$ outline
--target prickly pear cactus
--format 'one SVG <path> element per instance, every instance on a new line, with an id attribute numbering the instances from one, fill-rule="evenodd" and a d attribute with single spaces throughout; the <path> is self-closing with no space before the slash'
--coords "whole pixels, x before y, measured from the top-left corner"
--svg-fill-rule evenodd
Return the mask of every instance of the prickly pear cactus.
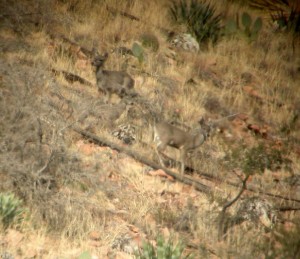
<path id="1" fill-rule="evenodd" d="M 241 20 L 241 25 L 239 25 L 238 20 L 238 16 L 236 21 L 233 19 L 229 19 L 225 26 L 225 31 L 224 29 L 225 34 L 230 36 L 235 35 L 241 35 L 243 36 L 251 42 L 252 41 L 256 40 L 259 32 L 262 28 L 262 21 L 261 17 L 258 17 L 253 24 L 251 16 L 246 12 L 245 11 L 242 15 Z"/>
<path id="2" fill-rule="evenodd" d="M 132 47 L 132 52 L 135 57 L 139 60 L 139 63 L 143 63 L 144 59 L 144 51 L 142 47 L 137 43 L 134 43 Z"/>

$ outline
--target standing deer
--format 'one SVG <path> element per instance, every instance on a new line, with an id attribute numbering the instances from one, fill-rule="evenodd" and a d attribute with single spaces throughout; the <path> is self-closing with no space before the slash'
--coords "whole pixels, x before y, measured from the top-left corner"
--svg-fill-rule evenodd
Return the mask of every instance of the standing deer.
<path id="1" fill-rule="evenodd" d="M 104 64 L 108 57 L 107 52 L 103 55 L 96 54 L 91 64 L 96 67 L 96 78 L 98 90 L 105 94 L 105 102 L 109 102 L 111 98 L 112 94 L 116 94 L 120 97 L 128 96 L 132 97 L 137 95 L 134 89 L 134 79 L 127 73 L 123 71 L 109 71 L 103 69 Z"/>
<path id="2" fill-rule="evenodd" d="M 180 150 L 181 175 L 183 175 L 185 167 L 184 161 L 187 153 L 190 151 L 194 150 L 204 143 L 210 135 L 213 125 L 211 124 L 206 124 L 204 119 L 202 118 L 199 122 L 202 128 L 198 129 L 194 129 L 188 132 L 186 132 L 176 127 L 165 122 L 160 122 L 154 126 L 154 141 L 156 145 L 156 152 L 159 158 L 161 165 L 164 166 L 164 163 L 160 155 L 160 152 L 162 155 L 167 146 L 170 146 Z"/>

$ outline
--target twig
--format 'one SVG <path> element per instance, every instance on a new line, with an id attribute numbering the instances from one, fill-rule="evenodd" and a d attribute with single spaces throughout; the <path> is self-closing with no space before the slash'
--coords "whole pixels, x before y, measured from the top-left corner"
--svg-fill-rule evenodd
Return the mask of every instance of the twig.
<path id="1" fill-rule="evenodd" d="M 149 21 L 144 21 L 140 18 L 138 17 L 123 11 L 121 11 L 115 8 L 111 7 L 107 5 L 107 10 L 113 14 L 119 13 L 121 15 L 132 20 L 144 23 L 145 24 L 149 24 Z M 151 25 L 160 30 L 164 33 L 170 35 L 172 31 L 168 29 L 166 29 L 162 27 L 153 24 Z"/>
<path id="2" fill-rule="evenodd" d="M 219 231 L 218 229 L 219 240 L 221 240 L 223 236 L 224 232 L 224 228 L 223 228 L 225 216 L 226 210 L 231 206 L 239 199 L 242 194 L 246 189 L 246 183 L 250 176 L 251 175 L 247 175 L 244 180 L 243 180 L 241 189 L 237 195 L 234 199 L 228 202 L 224 205 L 220 214 Z"/>
<path id="3" fill-rule="evenodd" d="M 280 208 L 275 208 L 275 210 L 281 211 L 285 212 L 283 211 L 296 211 L 300 210 L 300 207 L 295 207 L 297 208 L 293 207 L 278 207 Z"/>

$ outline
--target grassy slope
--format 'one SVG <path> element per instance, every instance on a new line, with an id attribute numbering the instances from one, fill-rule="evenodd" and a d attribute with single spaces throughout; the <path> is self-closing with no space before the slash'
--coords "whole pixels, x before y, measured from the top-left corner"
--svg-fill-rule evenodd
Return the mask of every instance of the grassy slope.
<path id="1" fill-rule="evenodd" d="M 90 1 L 64 3 L 58 2 L 33 4 L 25 2 L 16 3 L 1 9 L 7 12 L 1 27 L 1 109 L 5 111 L 1 125 L 1 142 L 6 147 L 1 152 L 0 191 L 14 190 L 31 210 L 31 218 L 22 225 L 22 234 L 12 232 L 1 234 L 0 250 L 22 257 L 36 255 L 45 258 L 73 258 L 86 250 L 100 258 L 110 255 L 129 257 L 128 253 L 144 239 L 153 240 L 159 233 L 183 240 L 190 245 L 188 249 L 198 257 L 212 257 L 212 252 L 222 257 L 229 253 L 234 257 L 248 257 L 256 253 L 261 254 L 256 245 L 270 237 L 259 227 L 246 228 L 236 227 L 225 242 L 217 242 L 217 228 L 215 220 L 221 207 L 219 202 L 234 195 L 237 191 L 220 182 L 216 183 L 206 182 L 216 189 L 216 197 L 208 197 L 184 185 L 146 174 L 150 169 L 123 154 L 93 145 L 67 128 L 63 135 L 56 132 L 75 122 L 85 110 L 99 109 L 97 88 L 69 83 L 62 77 L 53 77 L 49 68 L 61 69 L 75 73 L 95 84 L 95 78 L 89 60 L 80 57 L 77 49 L 50 35 L 63 35 L 90 49 L 95 46 L 101 53 L 122 46 L 130 48 L 143 32 L 151 32 L 159 39 L 160 47 L 157 53 L 146 49 L 147 59 L 142 66 L 131 56 L 121 57 L 112 52 L 106 65 L 110 69 L 125 69 L 135 78 L 137 91 L 168 119 L 174 118 L 190 126 L 202 115 L 218 118 L 238 111 L 247 114 L 247 120 L 225 121 L 223 127 L 230 136 L 218 135 L 203 145 L 200 158 L 192 160 L 193 165 L 202 171 L 233 181 L 238 181 L 222 162 L 227 152 L 244 141 L 249 147 L 261 141 L 288 151 L 287 156 L 291 160 L 294 174 L 299 172 L 299 123 L 291 126 L 291 120 L 299 108 L 299 62 L 297 58 L 299 47 L 293 55 L 289 36 L 274 34 L 266 24 L 257 41 L 250 45 L 243 39 L 223 39 L 214 47 L 195 55 L 171 49 L 159 27 L 175 29 L 167 18 L 167 1 L 152 1 L 146 5 L 141 1 L 110 1 L 109 5 L 141 17 L 143 22 L 134 21 L 119 15 L 113 15 L 101 4 L 90 7 Z M 252 182 L 266 190 L 275 193 L 299 198 L 299 188 L 288 185 L 285 181 L 291 174 L 282 168 L 252 178 Z M 150 144 L 149 120 L 139 107 L 134 107 L 131 119 L 139 127 L 142 141 Z M 103 127 L 91 117 L 93 133 L 109 136 L 109 128 Z M 154 151 L 138 143 L 132 149 L 156 160 Z M 260 131 L 266 130 L 269 140 L 257 137 L 247 127 L 254 124 L 258 126 Z M 251 73 L 253 79 L 246 83 L 240 78 L 244 72 Z M 280 130 L 288 126 L 292 127 L 289 136 Z M 160 84 L 161 77 L 167 77 L 172 83 Z M 195 85 L 184 84 L 191 78 L 197 81 Z M 223 87 L 216 87 L 212 79 L 222 82 Z M 15 12 L 22 15 L 25 11 L 38 14 L 16 16 Z M 17 239 L 17 234 L 22 235 L 17 246 L 12 245 Z M 211 75 L 209 79 L 203 78 L 203 71 Z M 290 220 L 298 214 L 285 214 Z M 67 105 L 56 96 L 69 100 Z M 170 149 L 167 153 L 175 157 L 175 152 Z M 90 122 L 86 121 L 77 125 L 84 126 Z M 126 117 L 120 119 L 119 123 L 126 121 Z M 230 6 L 233 13 L 237 7 Z M 69 106 L 74 110 L 69 115 Z M 151 77 L 141 71 L 146 71 Z"/>

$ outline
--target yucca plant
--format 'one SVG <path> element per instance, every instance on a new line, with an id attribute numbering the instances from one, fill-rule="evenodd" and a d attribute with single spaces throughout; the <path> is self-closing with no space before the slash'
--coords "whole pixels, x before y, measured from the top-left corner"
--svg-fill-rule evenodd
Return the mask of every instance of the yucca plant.
<path id="1" fill-rule="evenodd" d="M 214 43 L 218 40 L 221 27 L 221 18 L 220 14 L 216 14 L 216 9 L 212 6 L 210 4 L 195 0 L 187 1 L 189 0 L 183 0 L 179 1 L 173 1 L 170 8 L 170 11 L 172 19 L 179 24 L 186 25 L 189 32 L 196 38 L 199 43 L 204 43 L 210 40 Z"/>
<path id="2" fill-rule="evenodd" d="M 184 247 L 181 243 L 174 244 L 171 240 L 172 239 L 166 240 L 164 240 L 164 238 L 160 236 L 157 239 L 157 244 L 155 248 L 151 243 L 147 242 L 146 241 L 143 245 L 143 249 L 139 250 L 135 255 L 135 258 L 142 259 L 184 259 L 193 258 L 192 255 L 183 255 Z"/>
<path id="3" fill-rule="evenodd" d="M 0 220 L 4 229 L 5 229 L 14 224 L 15 223 L 19 223 L 22 218 L 22 214 L 24 213 L 24 209 L 21 206 L 22 202 L 12 194 L 8 193 L 1 193 L 0 196 Z"/>

